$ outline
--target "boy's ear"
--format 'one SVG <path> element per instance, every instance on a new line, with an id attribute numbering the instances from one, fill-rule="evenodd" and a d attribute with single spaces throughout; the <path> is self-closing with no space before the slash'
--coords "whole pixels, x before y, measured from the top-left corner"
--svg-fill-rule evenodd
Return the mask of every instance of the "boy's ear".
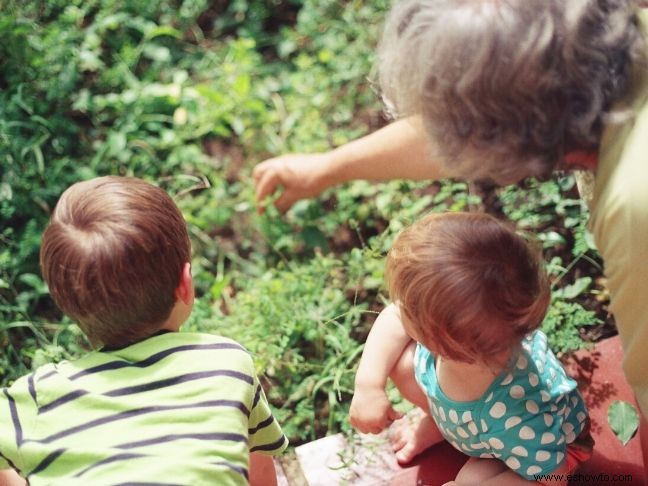
<path id="1" fill-rule="evenodd" d="M 192 303 L 194 298 L 194 293 L 193 282 L 191 274 L 191 266 L 188 262 L 184 264 L 182 270 L 179 284 L 176 289 L 175 294 L 177 299 L 188 305 Z"/>

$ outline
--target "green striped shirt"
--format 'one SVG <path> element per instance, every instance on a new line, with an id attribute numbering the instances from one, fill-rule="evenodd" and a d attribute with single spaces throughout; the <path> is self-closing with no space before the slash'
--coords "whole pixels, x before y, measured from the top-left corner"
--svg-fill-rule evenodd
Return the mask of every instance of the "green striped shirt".
<path id="1" fill-rule="evenodd" d="M 84 485 L 197 485 L 204 484 L 233 485 L 247 484 L 249 451 L 275 455 L 286 449 L 287 441 L 271 413 L 248 352 L 235 341 L 213 335 L 194 333 L 166 333 L 118 350 L 93 352 L 77 360 L 47 365 L 20 379 L 0 393 L 0 468 L 13 467 L 34 486 L 47 484 Z"/>

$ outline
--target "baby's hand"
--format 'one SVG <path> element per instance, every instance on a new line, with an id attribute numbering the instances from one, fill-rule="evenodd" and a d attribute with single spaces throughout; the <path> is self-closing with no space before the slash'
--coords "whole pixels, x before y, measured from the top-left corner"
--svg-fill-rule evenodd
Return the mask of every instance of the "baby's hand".
<path id="1" fill-rule="evenodd" d="M 401 418 L 403 414 L 394 410 L 384 390 L 380 388 L 364 388 L 356 386 L 350 409 L 350 422 L 352 426 L 360 432 L 376 434 L 388 427 L 393 421 Z"/>

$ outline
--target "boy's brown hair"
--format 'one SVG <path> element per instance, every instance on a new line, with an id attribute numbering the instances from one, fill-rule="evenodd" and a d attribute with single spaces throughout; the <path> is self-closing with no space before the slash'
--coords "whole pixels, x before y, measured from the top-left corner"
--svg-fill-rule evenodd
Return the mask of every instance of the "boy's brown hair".
<path id="1" fill-rule="evenodd" d="M 109 176 L 76 183 L 63 193 L 53 213 L 50 223 L 43 234 L 40 261 L 43 275 L 52 297 L 61 310 L 77 322 L 93 344 L 113 347 L 126 345 L 154 334 L 168 318 L 176 300 L 175 291 L 179 284 L 184 264 L 190 261 L 190 244 L 186 224 L 180 211 L 165 191 L 139 179 Z"/>
<path id="2" fill-rule="evenodd" d="M 539 252 L 532 250 L 525 240 L 507 225 L 488 215 L 473 213 L 447 213 L 429 215 L 411 225 L 398 235 L 388 256 L 386 274 L 391 298 L 400 305 L 401 310 L 421 341 L 446 358 L 467 362 L 493 363 L 503 353 L 520 345 L 523 337 L 540 326 L 550 301 L 550 289 Z"/>

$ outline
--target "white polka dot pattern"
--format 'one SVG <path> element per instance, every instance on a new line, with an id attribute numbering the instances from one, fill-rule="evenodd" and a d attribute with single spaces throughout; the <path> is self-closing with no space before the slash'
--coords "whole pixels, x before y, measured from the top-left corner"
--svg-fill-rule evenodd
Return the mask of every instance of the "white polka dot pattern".
<path id="1" fill-rule="evenodd" d="M 503 443 L 500 439 L 493 437 L 488 440 L 488 441 L 492 448 L 499 450 L 504 448 L 504 444 Z"/>
<path id="2" fill-rule="evenodd" d="M 458 421 L 458 415 L 456 411 L 454 410 L 450 410 L 448 414 L 449 417 L 452 422 L 456 424 Z"/>
<path id="3" fill-rule="evenodd" d="M 552 470 L 564 460 L 565 444 L 573 441 L 583 428 L 587 415 L 582 398 L 575 389 L 576 384 L 565 375 L 558 360 L 545 349 L 544 338 L 541 333 L 534 333 L 525 343 L 518 356 L 514 357 L 509 368 L 492 384 L 481 400 L 458 405 L 440 394 L 434 367 L 434 359 L 420 359 L 415 363 L 426 363 L 425 375 L 415 377 L 434 404 L 430 407 L 442 433 L 454 447 L 473 457 L 500 458 L 508 467 L 527 479 L 533 479 L 533 475 Z"/>
<path id="4" fill-rule="evenodd" d="M 508 418 L 505 423 L 505 429 L 509 429 L 518 425 L 522 422 L 521 418 L 517 416 L 513 416 L 513 417 Z"/>
<path id="5" fill-rule="evenodd" d="M 529 413 L 536 414 L 539 412 L 539 408 L 537 404 L 532 400 L 528 400 L 526 403 L 526 408 Z"/>
<path id="6" fill-rule="evenodd" d="M 529 378 L 529 383 L 532 387 L 536 387 L 539 383 L 539 379 L 537 374 L 533 373 L 529 373 L 528 380 Z"/>
<path id="7" fill-rule="evenodd" d="M 513 454 L 514 454 L 521 457 L 528 457 L 528 451 L 522 446 L 514 446 L 512 450 Z"/>
<path id="8" fill-rule="evenodd" d="M 521 427 L 519 433 L 519 437 L 522 439 L 527 440 L 531 440 L 535 438 L 535 432 L 530 427 L 525 425 L 526 426 Z"/>
<path id="9" fill-rule="evenodd" d="M 446 416 L 443 407 L 439 406 L 438 409 L 438 414 L 441 420 L 444 421 L 446 420 Z"/>
<path id="10" fill-rule="evenodd" d="M 548 444 L 553 442 L 557 440 L 554 434 L 550 432 L 544 432 L 542 435 L 541 440 L 541 444 Z"/>
<path id="11" fill-rule="evenodd" d="M 524 397 L 525 395 L 524 389 L 523 387 L 518 385 L 515 385 L 510 388 L 509 393 L 512 398 L 516 399 L 520 399 Z"/>
<path id="12" fill-rule="evenodd" d="M 504 416 L 506 412 L 506 405 L 502 402 L 496 402 L 491 408 L 489 413 L 492 418 L 498 419 Z"/>
<path id="13" fill-rule="evenodd" d="M 528 359 L 524 356 L 520 356 L 516 364 L 516 367 L 521 370 L 526 369 L 528 364 Z"/>

